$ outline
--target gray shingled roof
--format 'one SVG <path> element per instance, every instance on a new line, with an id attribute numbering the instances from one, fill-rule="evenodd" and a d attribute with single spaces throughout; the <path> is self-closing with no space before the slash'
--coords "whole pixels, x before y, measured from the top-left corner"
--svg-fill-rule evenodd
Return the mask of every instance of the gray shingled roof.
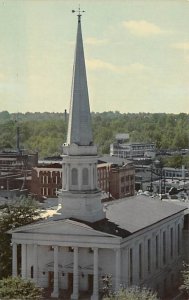
<path id="1" fill-rule="evenodd" d="M 182 211 L 186 209 L 185 207 L 182 207 L 174 203 L 170 203 L 164 202 L 158 199 L 154 199 L 149 197 L 144 196 L 136 196 L 122 199 L 112 202 L 114 203 L 107 204 L 107 208 L 106 217 L 112 222 L 116 224 L 121 228 L 126 230 L 131 233 L 133 233 L 160 221 Z"/>

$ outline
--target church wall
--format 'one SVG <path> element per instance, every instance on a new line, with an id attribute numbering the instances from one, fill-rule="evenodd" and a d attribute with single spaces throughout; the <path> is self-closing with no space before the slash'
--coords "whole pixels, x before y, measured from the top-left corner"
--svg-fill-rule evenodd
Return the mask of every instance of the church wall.
<path id="1" fill-rule="evenodd" d="M 182 215 L 176 217 L 174 216 L 170 219 L 152 227 L 142 234 L 137 236 L 133 235 L 125 245 L 123 243 L 122 252 L 122 264 L 121 282 L 124 286 L 131 285 L 145 285 L 160 291 L 160 294 L 167 293 L 178 284 L 178 271 L 181 266 L 181 257 L 182 253 L 181 251 L 183 219 Z M 132 258 L 131 260 L 130 254 L 132 254 Z"/>

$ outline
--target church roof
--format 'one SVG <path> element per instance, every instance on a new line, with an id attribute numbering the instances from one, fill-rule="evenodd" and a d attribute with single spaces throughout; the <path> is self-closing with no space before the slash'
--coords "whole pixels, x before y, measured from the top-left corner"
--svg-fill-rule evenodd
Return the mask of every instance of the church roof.
<path id="1" fill-rule="evenodd" d="M 74 143 L 78 145 L 85 146 L 91 145 L 93 141 L 92 132 L 90 111 L 87 81 L 85 63 L 83 44 L 82 37 L 81 26 L 81 22 L 79 17 L 78 20 L 78 25 L 76 42 L 75 55 L 75 59 L 73 69 L 72 87 L 71 96 L 70 106 L 69 119 L 67 139 L 67 145 Z"/>
<path id="2" fill-rule="evenodd" d="M 156 199 L 145 196 L 136 196 L 120 199 L 122 200 L 117 200 L 109 204 L 106 204 L 106 216 L 110 222 L 117 224 L 119 228 L 124 229 L 131 233 L 131 234 L 145 228 L 157 223 L 178 213 L 184 211 L 187 207 L 182 207 L 174 203 L 169 203 Z"/>
<path id="3" fill-rule="evenodd" d="M 81 222 L 87 225 L 93 229 L 97 231 L 103 232 L 104 233 L 113 235 L 124 238 L 130 235 L 131 233 L 125 229 L 119 227 L 116 223 L 112 222 L 109 220 L 105 218 L 106 219 L 99 220 L 95 222 L 91 223 L 86 221 L 76 220 L 74 221 Z M 75 220 L 72 218 L 70 218 L 70 220 Z"/>
<path id="4" fill-rule="evenodd" d="M 106 204 L 106 218 L 95 222 L 89 222 L 73 218 L 65 219 L 60 216 L 50 218 L 46 220 L 41 220 L 33 224 L 22 226 L 13 230 L 10 230 L 9 233 L 25 233 L 30 234 L 39 233 L 43 233 L 44 237 L 51 234 L 55 236 L 59 234 L 69 236 L 69 235 L 84 236 L 90 236 L 90 238 L 97 236 L 106 237 L 113 237 L 124 238 L 128 237 L 134 233 L 148 227 L 179 213 L 183 212 L 187 208 L 173 203 L 168 203 L 157 199 L 153 199 L 149 197 L 140 195 L 140 196 L 125 198 Z"/>

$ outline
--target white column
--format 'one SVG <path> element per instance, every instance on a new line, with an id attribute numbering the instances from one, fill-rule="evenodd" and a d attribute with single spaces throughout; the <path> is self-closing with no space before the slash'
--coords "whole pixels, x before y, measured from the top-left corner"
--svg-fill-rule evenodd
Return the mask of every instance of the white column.
<path id="1" fill-rule="evenodd" d="M 78 186 L 79 190 L 82 190 L 82 166 L 80 165 L 78 165 Z"/>
<path id="2" fill-rule="evenodd" d="M 159 241 L 160 247 L 160 259 L 159 263 L 160 267 L 163 267 L 163 231 L 164 230 L 160 229 Z"/>
<path id="3" fill-rule="evenodd" d="M 142 254 L 143 262 L 143 279 L 146 279 L 148 276 L 148 262 L 147 247 L 147 238 L 145 235 L 144 239 L 143 248 L 143 256 Z"/>
<path id="4" fill-rule="evenodd" d="M 37 250 L 37 246 L 38 248 L 37 244 L 34 244 L 33 251 L 34 249 L 33 254 L 33 269 L 34 281 L 37 285 L 38 279 L 38 258 L 37 254 L 38 256 Z"/>
<path id="5" fill-rule="evenodd" d="M 69 190 L 70 188 L 70 164 L 67 164 L 67 169 L 66 167 L 67 172 L 67 176 L 63 177 L 66 178 L 67 182 L 66 181 L 67 186 L 66 190 Z"/>
<path id="6" fill-rule="evenodd" d="M 161 237 L 161 233 L 159 230 L 158 235 L 158 270 L 161 266 L 161 243 L 162 245 Z"/>
<path id="7" fill-rule="evenodd" d="M 133 281 L 134 285 L 139 285 L 139 244 L 137 241 L 134 245 L 133 250 Z"/>
<path id="8" fill-rule="evenodd" d="M 173 260 L 175 260 L 176 256 L 176 245 L 175 247 L 176 243 L 176 228 L 174 223 L 173 228 Z"/>
<path id="9" fill-rule="evenodd" d="M 94 251 L 93 254 L 93 294 L 91 298 L 91 300 L 98 300 L 99 298 L 99 294 L 98 296 L 99 292 L 98 279 L 98 248 L 94 248 L 93 251 Z"/>
<path id="10" fill-rule="evenodd" d="M 66 172 L 65 163 L 63 163 L 62 166 L 62 189 L 65 190 L 66 190 Z"/>
<path id="11" fill-rule="evenodd" d="M 155 233 L 153 233 L 151 237 L 151 272 L 153 273 L 156 269 L 156 239 L 155 241 L 156 237 Z"/>
<path id="12" fill-rule="evenodd" d="M 53 291 L 51 295 L 52 297 L 57 298 L 58 298 L 59 294 L 58 276 L 58 246 L 54 246 L 54 284 Z"/>
<path id="13" fill-rule="evenodd" d="M 169 224 L 166 229 L 166 264 L 169 263 L 170 259 L 171 260 L 170 248 L 171 250 L 171 239 L 170 234 L 171 236 L 170 230 L 171 232 Z"/>
<path id="14" fill-rule="evenodd" d="M 97 162 L 94 166 L 94 187 L 96 190 L 98 183 L 97 176 L 98 178 L 97 173 Z"/>
<path id="15" fill-rule="evenodd" d="M 93 164 L 90 164 L 90 183 L 92 191 L 94 188 L 94 184 L 93 171 L 93 166 L 94 168 Z"/>
<path id="16" fill-rule="evenodd" d="M 124 283 L 126 286 L 126 288 L 129 284 L 129 251 L 128 247 L 127 247 L 124 252 L 124 257 L 125 265 L 124 263 L 125 273 L 125 283 Z"/>
<path id="17" fill-rule="evenodd" d="M 73 279 L 73 294 L 71 295 L 71 299 L 73 300 L 77 300 L 79 297 L 79 282 L 78 265 L 78 247 L 74 247 L 74 265 L 73 272 L 74 270 Z"/>
<path id="18" fill-rule="evenodd" d="M 13 241 L 12 248 L 12 276 L 15 277 L 17 276 L 17 244 L 14 242 Z"/>
<path id="19" fill-rule="evenodd" d="M 26 267 L 26 244 L 22 244 L 21 247 L 21 274 L 22 278 L 27 278 Z"/>
<path id="20" fill-rule="evenodd" d="M 116 258 L 115 262 L 116 260 L 115 271 L 116 271 L 115 276 L 116 277 L 115 280 L 115 289 L 117 292 L 120 288 L 121 272 L 121 251 L 120 249 L 116 249 Z"/>
<path id="21" fill-rule="evenodd" d="M 177 252 L 179 257 L 180 256 L 182 255 L 182 226 L 181 222 L 179 223 L 180 227 L 179 225 L 178 235 L 179 249 L 179 253 Z"/>

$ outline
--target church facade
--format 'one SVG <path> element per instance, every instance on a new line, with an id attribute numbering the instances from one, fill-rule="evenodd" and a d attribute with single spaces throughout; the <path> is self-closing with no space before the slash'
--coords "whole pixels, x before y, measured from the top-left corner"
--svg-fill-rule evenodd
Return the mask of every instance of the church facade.
<path id="1" fill-rule="evenodd" d="M 81 15 L 79 11 L 78 16 L 78 24 L 72 85 L 67 143 L 63 145 L 63 175 L 62 188 L 59 192 L 59 209 L 54 216 L 46 220 L 12 230 L 13 264 L 13 276 L 18 276 L 18 245 L 21 245 L 21 277 L 33 280 L 40 287 L 52 289 L 51 297 L 58 297 L 61 290 L 70 292 L 70 299 L 78 299 L 80 294 L 85 291 L 89 292 L 91 299 L 98 300 L 103 286 L 103 278 L 107 275 L 111 275 L 112 290 L 118 290 L 121 286 L 146 285 L 161 292 L 176 283 L 176 273 L 181 254 L 181 241 L 184 213 L 184 208 L 171 204 L 141 196 L 126 198 L 104 205 L 101 202 L 101 193 L 97 185 L 97 149 L 93 141 L 86 72 L 81 27 Z"/>

